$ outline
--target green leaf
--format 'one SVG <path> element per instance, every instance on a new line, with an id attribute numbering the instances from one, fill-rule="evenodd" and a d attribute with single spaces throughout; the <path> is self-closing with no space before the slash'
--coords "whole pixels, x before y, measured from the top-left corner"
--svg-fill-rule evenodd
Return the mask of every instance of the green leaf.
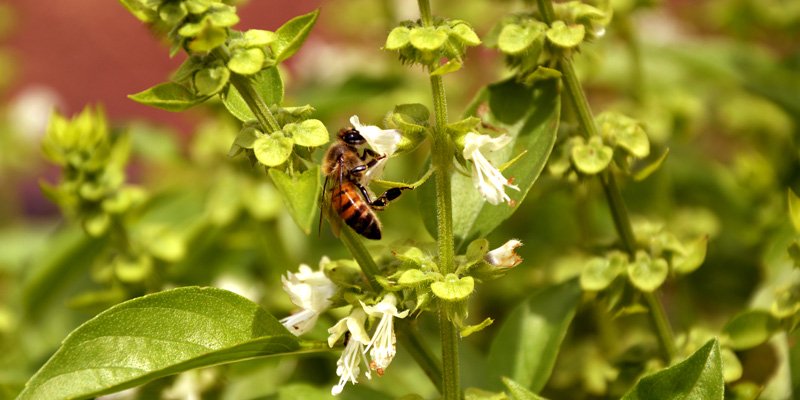
<path id="1" fill-rule="evenodd" d="M 666 261 L 662 258 L 653 259 L 646 253 L 638 250 L 635 261 L 628 263 L 627 269 L 629 279 L 634 286 L 645 292 L 651 292 L 658 288 L 665 281 L 669 271 L 669 267 Z"/>
<path id="2" fill-rule="evenodd" d="M 384 48 L 391 51 L 398 50 L 404 47 L 409 44 L 409 40 L 410 30 L 406 27 L 400 26 L 394 28 L 390 33 L 387 38 Z"/>
<path id="3" fill-rule="evenodd" d="M 769 340 L 780 328 L 780 323 L 772 314 L 767 311 L 761 310 L 747 310 L 737 315 L 728 322 L 723 329 L 723 333 L 727 335 L 728 341 L 726 343 L 735 350 L 743 350 L 755 347 Z"/>
<path id="4" fill-rule="evenodd" d="M 556 46 L 563 48 L 572 48 L 578 46 L 583 41 L 585 34 L 585 27 L 579 24 L 575 25 L 567 25 L 562 21 L 559 20 L 554 22 L 551 27 L 547 30 L 546 35 L 549 41 Z"/>
<path id="5" fill-rule="evenodd" d="M 641 181 L 645 179 L 660 168 L 660 167 L 666 159 L 669 154 L 669 148 L 665 148 L 660 154 L 656 156 L 652 154 L 647 158 L 642 160 L 636 160 L 632 165 L 630 171 L 632 178 L 636 181 Z"/>
<path id="6" fill-rule="evenodd" d="M 494 388 L 500 389 L 500 377 L 507 376 L 535 393 L 543 388 L 551 373 L 562 341 L 573 318 L 581 296 L 581 289 L 575 279 L 537 291 L 511 312 L 500 328 L 491 345 L 489 355 L 489 371 L 494 379 L 492 383 Z"/>
<path id="7" fill-rule="evenodd" d="M 212 26 L 220 28 L 227 28 L 231 27 L 235 25 L 239 22 L 239 18 L 235 11 L 235 7 L 228 6 L 222 5 L 224 6 L 213 8 L 211 12 L 208 13 L 208 20 Z"/>
<path id="8" fill-rule="evenodd" d="M 591 291 L 599 291 L 608 287 L 614 280 L 618 276 L 625 270 L 626 259 L 625 255 L 615 255 L 605 257 L 595 257 L 590 260 L 581 272 L 580 279 L 581 286 L 584 290 Z"/>
<path id="9" fill-rule="evenodd" d="M 294 142 L 291 138 L 287 137 L 280 131 L 258 137 L 253 144 L 253 150 L 258 161 L 265 166 L 273 167 L 284 163 L 291 155 Z"/>
<path id="10" fill-rule="evenodd" d="M 587 144 L 581 137 L 575 139 L 577 143 L 571 148 L 570 155 L 575 166 L 580 172 L 591 175 L 596 174 L 607 168 L 611 161 L 613 156 L 613 149 L 603 144 L 601 137 L 594 137 L 590 138 Z"/>
<path id="11" fill-rule="evenodd" d="M 251 29 L 244 32 L 243 38 L 246 44 L 246 47 L 262 47 L 268 45 L 275 40 L 276 40 L 277 36 L 274 32 L 263 30 L 255 29 Z"/>
<path id="12" fill-rule="evenodd" d="M 442 47 L 449 37 L 445 30 L 432 27 L 416 27 L 410 30 L 409 38 L 410 44 L 415 48 L 422 51 L 433 51 Z"/>
<path id="13" fill-rule="evenodd" d="M 290 176 L 282 171 L 273 168 L 269 170 L 269 174 L 279 192 L 280 192 L 290 214 L 297 224 L 306 234 L 310 233 L 315 214 L 318 208 L 318 204 L 322 188 L 320 169 L 318 165 L 302 173 L 295 176 Z"/>
<path id="14" fill-rule="evenodd" d="M 260 71 L 266 59 L 264 52 L 258 48 L 250 48 L 246 49 L 239 49 L 233 52 L 233 54 L 227 65 L 230 70 L 241 75 L 253 75 Z"/>
<path id="15" fill-rule="evenodd" d="M 474 30 L 467 24 L 462 22 L 454 25 L 451 29 L 451 33 L 457 37 L 461 42 L 469 46 L 476 46 L 482 43 Z"/>
<path id="16" fill-rule="evenodd" d="M 445 75 L 446 74 L 457 71 L 461 69 L 463 65 L 458 59 L 452 59 L 447 62 L 439 66 L 430 73 L 431 76 Z"/>
<path id="17" fill-rule="evenodd" d="M 64 230 L 57 232 L 48 242 L 47 251 L 41 251 L 36 258 L 32 260 L 26 271 L 26 278 L 22 285 L 22 298 L 25 312 L 35 318 L 50 308 L 49 306 L 75 281 L 86 274 L 104 252 L 108 243 L 108 237 L 95 238 L 89 237 L 79 228 L 75 226 L 67 226 Z"/>
<path id="18" fill-rule="evenodd" d="M 444 281 L 438 281 L 431 284 L 431 291 L 441 300 L 452 302 L 462 301 L 468 298 L 474 289 L 474 280 L 471 276 L 459 277 L 451 273 L 444 277 Z"/>
<path id="19" fill-rule="evenodd" d="M 508 194 L 517 205 L 523 201 L 544 167 L 555 143 L 560 111 L 560 101 L 555 81 L 544 82 L 531 88 L 512 79 L 488 86 L 488 97 L 490 112 L 483 121 L 508 134 L 514 138 L 506 147 L 488 155 L 489 159 L 497 168 L 525 151 L 521 159 L 503 171 L 505 177 L 514 180 L 520 191 L 508 190 Z M 475 188 L 471 177 L 460 174 L 452 174 L 452 191 L 455 201 L 453 205 L 454 234 L 458 248 L 463 248 L 477 237 L 485 237 L 516 211 L 517 207 L 504 204 L 490 205 Z M 429 207 L 435 200 L 433 184 L 427 183 L 420 187 L 418 197 L 422 214 L 429 232 L 436 232 L 434 207 Z"/>
<path id="20" fill-rule="evenodd" d="M 608 111 L 602 113 L 596 117 L 596 123 L 602 137 L 609 143 L 615 143 L 625 149 L 632 155 L 640 159 L 647 157 L 650 153 L 650 146 L 649 139 L 644 131 L 638 121 L 618 113 Z"/>
<path id="21" fill-rule="evenodd" d="M 525 52 L 543 32 L 541 29 L 534 29 L 538 26 L 522 26 L 515 24 L 507 24 L 502 29 L 498 38 L 498 47 L 504 54 L 516 55 Z"/>
<path id="22" fill-rule="evenodd" d="M 685 254 L 675 254 L 672 259 L 672 265 L 674 272 L 682 274 L 687 274 L 694 271 L 702 264 L 705 259 L 707 251 L 708 236 L 705 235 L 685 246 Z"/>
<path id="23" fill-rule="evenodd" d="M 410 269 L 405 271 L 404 271 L 397 281 L 398 285 L 405 286 L 416 286 L 434 278 L 432 276 L 418 269 Z"/>
<path id="24" fill-rule="evenodd" d="M 787 190 L 789 212 L 791 221 L 794 228 L 795 232 L 800 232 L 800 197 L 797 196 L 791 188 Z"/>
<path id="25" fill-rule="evenodd" d="M 315 23 L 319 14 L 319 10 L 316 10 L 311 13 L 299 16 L 292 19 L 276 30 L 276 38 L 270 44 L 276 63 L 281 62 L 290 57 L 297 52 L 307 37 Z"/>
<path id="26" fill-rule="evenodd" d="M 295 144 L 300 146 L 317 147 L 326 144 L 329 140 L 330 135 L 325 126 L 321 121 L 314 119 L 309 119 L 298 123 L 290 123 L 285 125 L 283 129 L 285 132 L 291 136 Z"/>
<path id="27" fill-rule="evenodd" d="M 277 69 L 275 66 L 262 69 L 259 73 L 250 77 L 251 82 L 253 82 L 257 92 L 262 98 L 267 105 L 279 105 L 283 102 L 284 89 L 282 79 Z M 243 122 L 257 119 L 233 84 L 229 85 L 227 92 L 222 99 L 224 105 L 236 118 Z"/>
<path id="28" fill-rule="evenodd" d="M 643 378 L 621 399 L 626 400 L 665 399 L 685 399 L 722 400 L 724 396 L 724 384 L 719 345 L 717 339 L 712 339 L 688 358 L 682 362 Z"/>
<path id="29" fill-rule="evenodd" d="M 113 307 L 80 326 L 67 337 L 60 348 L 51 358 L 28 382 L 18 399 L 77 399 L 93 397 L 136 386 L 154 379 L 192 369 L 250 358 L 291 352 L 299 348 L 298 340 L 273 317 L 257 305 L 242 297 L 220 289 L 210 288 L 186 287 L 153 294 L 131 300 Z"/>
<path id="30" fill-rule="evenodd" d="M 498 393 L 486 391 L 478 388 L 470 387 L 465 389 L 464 394 L 464 400 L 509 400 L 505 393 L 501 392 Z"/>
<path id="31" fill-rule="evenodd" d="M 187 11 L 185 5 L 176 1 L 171 3 L 164 3 L 158 8 L 158 12 L 160 19 L 169 25 L 173 25 L 177 24 L 187 15 Z"/>
<path id="32" fill-rule="evenodd" d="M 530 391 L 515 381 L 506 377 L 503 377 L 502 380 L 509 392 L 511 400 L 544 400 L 544 398 Z"/>
<path id="33" fill-rule="evenodd" d="M 194 85 L 199 95 L 207 96 L 211 96 L 221 91 L 228 82 L 230 75 L 230 71 L 223 66 L 220 66 L 215 68 L 205 68 L 197 72 L 194 76 Z"/>
<path id="34" fill-rule="evenodd" d="M 203 102 L 209 97 L 207 96 L 200 96 L 193 93 L 185 87 L 179 84 L 171 82 L 167 82 L 155 86 L 138 93 L 127 96 L 138 103 L 165 110 L 175 112 L 185 110 Z"/>
<path id="35" fill-rule="evenodd" d="M 253 126 L 246 126 L 240 130 L 235 139 L 234 144 L 242 148 L 251 149 L 254 147 L 256 139 L 265 135 Z"/>
<path id="36" fill-rule="evenodd" d="M 228 37 L 227 29 L 222 27 L 216 27 L 206 22 L 201 22 L 197 23 L 202 25 L 199 32 L 195 35 L 184 35 L 192 37 L 188 44 L 188 48 L 192 51 L 198 53 L 203 53 L 208 52 L 225 43 Z M 179 31 L 182 35 L 186 32 L 182 29 Z M 188 27 L 188 24 L 183 26 Z"/>

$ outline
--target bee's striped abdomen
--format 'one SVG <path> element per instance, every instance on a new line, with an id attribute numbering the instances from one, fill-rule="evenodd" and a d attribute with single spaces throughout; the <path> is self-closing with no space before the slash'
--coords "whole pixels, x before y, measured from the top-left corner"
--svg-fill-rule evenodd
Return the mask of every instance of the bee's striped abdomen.
<path id="1" fill-rule="evenodd" d="M 340 216 L 345 222 L 349 226 L 358 233 L 367 238 L 376 240 L 381 238 L 381 232 L 378 220 L 373 211 L 362 197 L 357 188 L 352 182 L 346 181 L 339 186 L 334 188 L 331 201 Z"/>

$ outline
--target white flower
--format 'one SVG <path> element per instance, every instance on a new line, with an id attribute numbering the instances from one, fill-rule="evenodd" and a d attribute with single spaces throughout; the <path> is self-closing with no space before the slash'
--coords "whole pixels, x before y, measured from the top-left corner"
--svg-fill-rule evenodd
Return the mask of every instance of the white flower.
<path id="1" fill-rule="evenodd" d="M 328 343 L 331 348 L 346 331 L 350 333 L 349 339 L 341 356 L 337 362 L 337 368 L 336 373 L 340 377 L 340 381 L 336 385 L 332 387 L 331 392 L 334 396 L 340 394 L 348 381 L 356 385 L 361 370 L 360 367 L 361 362 L 368 366 L 369 364 L 364 353 L 364 346 L 370 342 L 370 338 L 364 328 L 364 324 L 366 320 L 366 315 L 363 309 L 359 308 L 354 308 L 349 316 L 342 319 L 327 331 L 330 333 Z M 365 374 L 368 379 L 371 379 L 371 374 L 368 367 Z"/>
<path id="2" fill-rule="evenodd" d="M 386 161 L 396 152 L 398 145 L 402 138 L 398 130 L 391 129 L 385 130 L 373 125 L 362 125 L 358 117 L 354 115 L 350 118 L 350 122 L 355 129 L 358 130 L 361 135 L 367 142 L 371 149 L 383 157 L 382 159 L 378 160 L 376 164 L 367 170 L 365 174 L 365 182 L 368 183 L 372 180 L 380 177 L 384 168 Z"/>
<path id="3" fill-rule="evenodd" d="M 380 316 L 381 318 L 370 342 L 364 352 L 370 351 L 370 356 L 372 360 L 370 367 L 375 370 L 379 376 L 383 375 L 385 369 L 388 367 L 396 353 L 395 345 L 396 339 L 393 326 L 393 317 L 404 318 L 408 315 L 409 311 L 398 312 L 396 306 L 397 300 L 393 293 L 388 293 L 380 302 L 374 306 L 367 306 L 362 301 L 362 306 L 368 315 L 373 316 Z"/>
<path id="4" fill-rule="evenodd" d="M 287 272 L 286 276 L 282 278 L 283 287 L 295 305 L 301 308 L 301 310 L 281 320 L 282 324 L 293 333 L 299 336 L 311 329 L 315 324 L 320 313 L 329 308 L 331 304 L 330 299 L 335 293 L 337 289 L 336 285 L 324 275 L 323 266 L 331 261 L 327 257 L 322 257 L 319 271 L 313 271 L 309 266 L 304 264 L 300 265 L 298 273 Z"/>
<path id="5" fill-rule="evenodd" d="M 496 267 L 505 268 L 513 268 L 523 261 L 521 257 L 516 253 L 516 249 L 522 245 L 522 242 L 517 239 L 511 239 L 501 246 L 487 253 L 484 258 L 486 262 Z"/>
<path id="6" fill-rule="evenodd" d="M 489 203 L 496 205 L 504 201 L 511 204 L 511 199 L 505 192 L 504 186 L 516 190 L 520 190 L 517 186 L 510 183 L 510 181 L 503 176 L 501 172 L 488 161 L 482 152 L 491 152 L 500 149 L 508 144 L 512 139 L 509 135 L 504 135 L 494 138 L 487 135 L 480 135 L 472 132 L 468 132 L 465 137 L 465 143 L 463 151 L 464 158 L 472 161 L 473 168 L 472 175 L 474 186 Z"/>

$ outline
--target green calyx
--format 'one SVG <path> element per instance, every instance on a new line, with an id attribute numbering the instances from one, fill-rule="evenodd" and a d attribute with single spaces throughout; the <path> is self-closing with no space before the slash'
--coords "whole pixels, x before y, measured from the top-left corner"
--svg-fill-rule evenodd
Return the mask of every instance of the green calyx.
<path id="1" fill-rule="evenodd" d="M 481 41 L 469 24 L 460 20 L 439 20 L 432 26 L 424 26 L 417 22 L 407 21 L 390 31 L 383 49 L 397 52 L 404 63 L 419 64 L 429 67 L 432 75 L 442 75 L 459 70 L 463 64 L 467 47 L 477 46 Z"/>

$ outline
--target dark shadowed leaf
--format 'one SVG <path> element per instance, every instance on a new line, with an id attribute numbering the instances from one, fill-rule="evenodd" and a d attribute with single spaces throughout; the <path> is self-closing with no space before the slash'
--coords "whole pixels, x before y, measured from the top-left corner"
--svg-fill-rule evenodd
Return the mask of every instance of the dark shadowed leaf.
<path id="1" fill-rule="evenodd" d="M 489 356 L 489 370 L 493 377 L 491 384 L 493 388 L 502 389 L 500 377 L 507 377 L 535 393 L 543 388 L 551 373 L 562 341 L 573 318 L 581 295 L 580 287 L 577 280 L 575 279 L 540 290 L 529 297 L 508 316 L 501 326 L 491 345 Z"/>
<path id="2" fill-rule="evenodd" d="M 279 323 L 277 319 L 249 300 L 227 291 L 211 288 L 185 287 L 140 297 L 112 307 L 76 329 L 64 341 L 61 347 L 27 384 L 19 399 L 82 399 L 122 390 L 161 377 L 200 367 L 230 362 L 253 357 L 287 353 L 299 348 L 298 340 Z"/>

